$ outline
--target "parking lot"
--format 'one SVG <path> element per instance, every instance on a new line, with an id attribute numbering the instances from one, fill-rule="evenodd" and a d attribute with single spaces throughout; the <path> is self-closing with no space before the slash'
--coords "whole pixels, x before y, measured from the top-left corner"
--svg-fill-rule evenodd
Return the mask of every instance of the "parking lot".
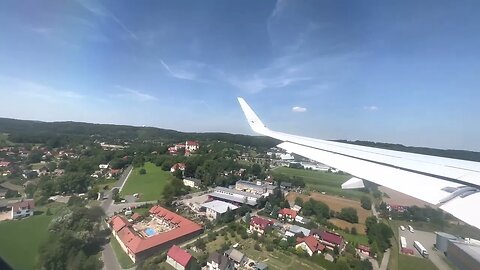
<path id="1" fill-rule="evenodd" d="M 414 255 L 418 257 L 423 257 L 413 245 L 413 241 L 419 241 L 425 248 L 429 254 L 429 258 L 435 265 L 440 270 L 449 270 L 451 269 L 444 260 L 444 255 L 434 249 L 434 245 L 436 241 L 436 236 L 434 233 L 422 231 L 414 230 L 414 233 L 411 233 L 407 228 L 403 231 L 398 227 L 399 238 L 399 242 L 401 236 L 405 237 L 407 244 L 407 248 L 414 250 Z M 405 228 L 408 224 L 404 224 Z"/>

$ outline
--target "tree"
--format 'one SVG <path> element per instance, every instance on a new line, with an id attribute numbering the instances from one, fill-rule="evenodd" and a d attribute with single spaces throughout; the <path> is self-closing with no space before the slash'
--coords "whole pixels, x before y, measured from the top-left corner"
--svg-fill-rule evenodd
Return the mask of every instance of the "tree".
<path id="1" fill-rule="evenodd" d="M 251 217 L 250 213 L 247 212 L 245 215 L 245 222 L 247 225 L 248 226 L 249 225 L 251 221 Z"/>
<path id="2" fill-rule="evenodd" d="M 252 165 L 251 170 L 252 175 L 257 176 L 259 176 L 261 174 L 262 170 L 261 166 L 258 164 L 256 163 Z"/>
<path id="3" fill-rule="evenodd" d="M 337 217 L 340 219 L 342 219 L 351 223 L 358 223 L 358 217 L 356 209 L 355 209 L 351 207 L 346 207 L 348 208 L 342 208 L 340 212 Z"/>
<path id="4" fill-rule="evenodd" d="M 5 194 L 5 198 L 8 198 L 6 199 L 11 198 L 18 197 L 21 195 L 17 192 L 19 191 L 14 190 L 10 190 L 8 189 Z"/>
<path id="5" fill-rule="evenodd" d="M 25 188 L 25 192 L 28 198 L 33 198 L 33 196 L 36 190 L 37 190 L 37 186 L 33 184 L 29 183 L 31 184 L 28 184 Z"/>
<path id="6" fill-rule="evenodd" d="M 139 171 L 139 174 L 142 175 L 146 174 L 147 172 L 145 168 L 141 168 Z"/>
<path id="7" fill-rule="evenodd" d="M 367 210 L 371 210 L 372 201 L 371 201 L 370 197 L 366 196 L 362 196 L 361 200 L 361 204 L 362 208 L 366 209 Z"/>
<path id="8" fill-rule="evenodd" d="M 352 233 L 350 234 L 357 235 L 358 233 L 356 227 L 352 227 L 350 232 Z"/>
<path id="9" fill-rule="evenodd" d="M 202 241 L 204 240 L 200 238 L 196 240 L 194 245 L 198 248 L 202 250 L 205 249 L 206 245 L 204 241 Z"/>

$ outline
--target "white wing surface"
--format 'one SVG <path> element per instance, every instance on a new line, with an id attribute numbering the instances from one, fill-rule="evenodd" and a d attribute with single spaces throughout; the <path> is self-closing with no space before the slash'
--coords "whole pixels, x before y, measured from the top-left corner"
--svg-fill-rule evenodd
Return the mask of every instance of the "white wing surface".
<path id="1" fill-rule="evenodd" d="M 334 168 L 347 172 L 357 178 L 373 182 L 422 200 L 435 205 L 473 226 L 480 228 L 480 213 L 475 211 L 475 207 L 480 205 L 480 163 L 476 162 L 389 150 L 309 138 L 273 131 L 266 127 L 242 97 L 237 99 L 252 129 L 257 133 L 283 141 L 278 147 L 322 163 Z"/>

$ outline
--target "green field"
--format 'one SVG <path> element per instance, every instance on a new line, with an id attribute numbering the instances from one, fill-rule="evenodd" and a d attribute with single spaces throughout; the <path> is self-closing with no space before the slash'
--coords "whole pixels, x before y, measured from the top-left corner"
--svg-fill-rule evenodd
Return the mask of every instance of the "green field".
<path id="1" fill-rule="evenodd" d="M 134 264 L 130 258 L 124 251 L 115 237 L 112 236 L 110 239 L 110 243 L 116 255 L 117 259 L 119 263 L 123 269 L 127 269 L 133 267 Z"/>
<path id="2" fill-rule="evenodd" d="M 346 174 L 339 174 L 326 172 L 322 171 L 318 171 L 299 169 L 290 168 L 286 167 L 278 167 L 273 170 L 272 173 L 275 177 L 276 174 L 282 174 L 291 177 L 296 176 L 301 177 L 304 179 L 307 189 L 310 189 L 314 191 L 325 192 L 332 195 L 339 195 L 354 199 L 358 199 L 362 197 L 366 193 L 356 190 L 342 190 L 341 185 L 346 181 L 352 177 Z"/>
<path id="3" fill-rule="evenodd" d="M 12 221 L 4 221 L 0 222 L 0 256 L 14 269 L 34 269 L 38 253 L 38 250 L 42 242 L 46 241 L 48 235 L 47 230 L 49 223 L 53 216 L 39 215 L 24 219 Z"/>
<path id="4" fill-rule="evenodd" d="M 131 195 L 138 192 L 140 196 L 139 201 L 149 201 L 156 200 L 160 199 L 163 189 L 169 182 L 173 178 L 172 174 L 168 171 L 163 171 L 160 166 L 159 168 L 152 163 L 146 163 L 144 167 L 147 173 L 141 176 L 139 173 L 140 168 L 135 168 L 129 177 L 126 184 L 122 190 L 121 195 Z"/>
<path id="5" fill-rule="evenodd" d="M 415 270 L 419 269 L 424 270 L 436 270 L 438 269 L 430 260 L 413 256 L 406 255 L 400 254 L 398 258 L 398 269 L 403 270 Z"/>

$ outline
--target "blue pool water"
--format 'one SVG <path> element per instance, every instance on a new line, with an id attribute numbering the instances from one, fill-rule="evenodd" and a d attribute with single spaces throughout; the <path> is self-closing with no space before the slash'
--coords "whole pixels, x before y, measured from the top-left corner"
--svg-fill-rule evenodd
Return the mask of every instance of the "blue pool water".
<path id="1" fill-rule="evenodd" d="M 152 236 L 156 234 L 155 230 L 154 230 L 151 228 L 147 228 L 143 231 L 149 236 Z"/>

